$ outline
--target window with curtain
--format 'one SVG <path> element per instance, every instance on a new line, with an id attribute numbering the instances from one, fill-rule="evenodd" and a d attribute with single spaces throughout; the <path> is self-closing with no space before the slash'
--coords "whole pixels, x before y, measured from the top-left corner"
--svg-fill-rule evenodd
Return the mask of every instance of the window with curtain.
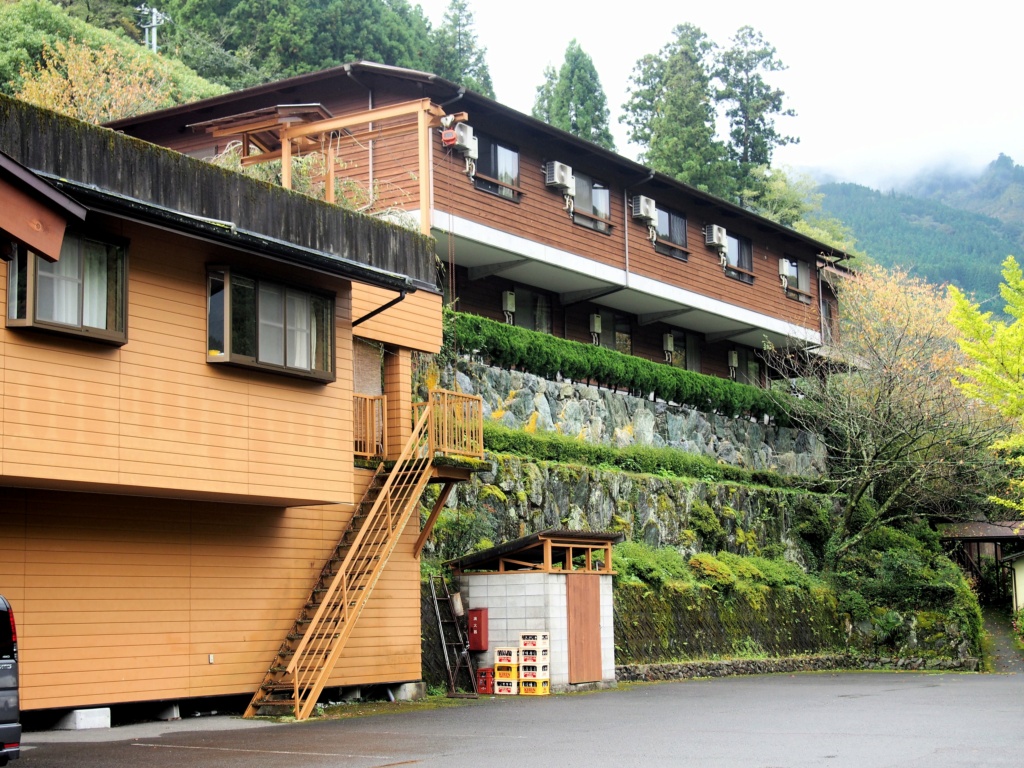
<path id="1" fill-rule="evenodd" d="M 810 282 L 810 269 L 809 264 L 784 256 L 780 261 L 780 276 L 785 278 L 784 287 L 787 297 L 805 303 L 811 303 Z"/>
<path id="2" fill-rule="evenodd" d="M 683 260 L 688 259 L 685 249 L 687 245 L 686 232 L 686 217 L 677 211 L 658 206 L 657 239 L 654 249 L 659 253 Z"/>
<path id="3" fill-rule="evenodd" d="M 582 173 L 575 172 L 576 190 L 573 219 L 575 223 L 598 231 L 608 233 L 611 229 L 610 214 L 610 191 L 607 184 Z"/>
<path id="4" fill-rule="evenodd" d="M 238 274 L 224 269 L 209 272 L 208 281 L 208 362 L 263 368 L 324 381 L 334 381 L 333 298 L 274 282 Z"/>
<path id="5" fill-rule="evenodd" d="M 753 283 L 754 277 L 753 273 L 752 242 L 749 238 L 735 236 L 730 234 L 727 238 L 727 265 L 725 271 L 728 276 L 746 283 Z"/>
<path id="6" fill-rule="evenodd" d="M 8 291 L 13 300 L 8 303 L 7 323 L 8 327 L 37 327 L 52 331 L 85 336 L 107 343 L 120 344 L 126 342 L 126 246 L 122 243 L 106 242 L 100 239 L 69 233 L 65 235 L 58 261 L 51 262 L 20 246 L 13 248 L 13 258 L 8 267 Z"/>
<path id="7" fill-rule="evenodd" d="M 519 183 L 519 153 L 517 149 L 498 142 L 484 135 L 478 135 L 478 157 L 474 184 L 478 188 L 518 202 L 520 196 Z"/>

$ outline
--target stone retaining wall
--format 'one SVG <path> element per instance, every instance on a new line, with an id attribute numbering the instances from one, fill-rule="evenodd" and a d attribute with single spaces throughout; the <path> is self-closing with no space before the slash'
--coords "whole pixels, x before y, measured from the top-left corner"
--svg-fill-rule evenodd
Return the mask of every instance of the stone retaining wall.
<path id="1" fill-rule="evenodd" d="M 633 445 L 670 446 L 691 453 L 708 456 L 720 462 L 753 470 L 769 470 L 788 475 L 823 477 L 826 472 L 826 452 L 823 444 L 815 435 L 803 430 L 781 427 L 727 414 L 704 413 L 689 407 L 632 396 L 626 393 L 572 381 L 552 381 L 527 373 L 505 370 L 462 359 L 455 370 L 441 372 L 442 384 L 468 394 L 478 394 L 483 398 L 484 418 L 509 428 L 535 432 L 555 432 L 596 443 L 622 447 Z"/>
<path id="2" fill-rule="evenodd" d="M 697 661 L 674 663 L 620 665 L 616 667 L 616 678 L 619 682 L 636 681 L 651 681 L 781 673 L 839 670 L 924 670 L 967 671 L 974 672 L 978 670 L 978 660 L 974 658 L 961 659 L 928 659 L 917 657 L 904 658 L 888 657 L 869 657 L 841 654 L 832 655 L 746 660 L 742 659 Z"/>

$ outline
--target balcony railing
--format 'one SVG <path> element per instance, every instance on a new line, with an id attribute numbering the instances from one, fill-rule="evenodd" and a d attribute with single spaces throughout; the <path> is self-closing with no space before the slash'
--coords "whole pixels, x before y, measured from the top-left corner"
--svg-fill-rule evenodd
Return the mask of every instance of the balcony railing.
<path id="1" fill-rule="evenodd" d="M 386 423 L 386 397 L 382 395 L 365 395 L 355 394 L 354 399 L 354 452 L 356 457 L 361 458 L 382 457 L 388 455 L 388 445 Z"/>
<path id="2" fill-rule="evenodd" d="M 479 458 L 483 458 L 483 433 L 482 398 L 445 390 L 430 390 L 428 401 L 414 404 L 413 409 L 414 420 L 418 422 L 424 408 L 429 408 L 431 413 L 429 431 L 430 440 L 429 449 L 431 457 L 438 454 Z"/>

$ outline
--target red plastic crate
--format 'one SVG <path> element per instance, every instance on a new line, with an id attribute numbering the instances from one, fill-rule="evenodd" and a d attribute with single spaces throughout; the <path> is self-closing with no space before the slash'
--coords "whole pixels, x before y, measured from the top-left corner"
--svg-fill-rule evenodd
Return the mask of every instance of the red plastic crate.
<path id="1" fill-rule="evenodd" d="M 477 692 L 481 694 L 494 694 L 494 668 L 478 668 L 476 672 L 477 686 Z"/>

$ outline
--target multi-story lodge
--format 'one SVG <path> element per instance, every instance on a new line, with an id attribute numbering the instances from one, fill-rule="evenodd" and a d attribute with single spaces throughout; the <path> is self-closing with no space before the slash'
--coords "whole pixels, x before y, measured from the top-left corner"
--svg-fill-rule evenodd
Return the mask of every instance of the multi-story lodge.
<path id="1" fill-rule="evenodd" d="M 765 218 L 693 188 L 431 74 L 360 62 L 120 121 L 110 127 L 202 159 L 236 148 L 245 163 L 316 155 L 334 180 L 326 194 L 347 194 L 350 203 L 366 211 L 408 211 L 424 233 L 434 235 L 448 296 L 456 308 L 575 340 L 592 342 L 707 374 L 758 384 L 766 378 L 758 353 L 769 343 L 777 348 L 816 349 L 829 341 L 835 317 L 835 295 L 824 274 L 845 255 Z"/>

